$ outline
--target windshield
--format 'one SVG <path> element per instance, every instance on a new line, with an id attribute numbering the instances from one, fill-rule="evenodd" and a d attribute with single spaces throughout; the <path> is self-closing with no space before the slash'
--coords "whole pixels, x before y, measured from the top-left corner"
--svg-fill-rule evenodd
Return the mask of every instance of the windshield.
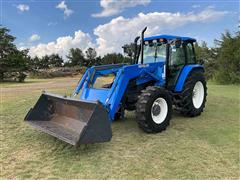
<path id="1" fill-rule="evenodd" d="M 143 61 L 144 65 L 146 63 L 150 63 L 162 61 L 165 61 L 166 57 L 166 44 L 164 43 L 154 43 L 146 44 L 145 42 L 144 46 L 144 50 Z M 141 61 L 140 59 L 139 62 Z"/>

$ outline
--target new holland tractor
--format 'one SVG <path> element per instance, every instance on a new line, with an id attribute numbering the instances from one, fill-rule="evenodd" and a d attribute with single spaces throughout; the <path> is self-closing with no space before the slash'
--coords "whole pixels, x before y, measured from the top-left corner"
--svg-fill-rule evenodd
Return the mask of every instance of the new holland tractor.
<path id="1" fill-rule="evenodd" d="M 113 64 L 89 67 L 78 83 L 73 96 L 69 97 L 56 95 L 43 92 L 36 104 L 28 113 L 25 118 L 25 121 L 40 130 L 73 145 L 111 141 L 112 136 L 111 124 L 115 119 L 124 118 L 124 110 L 135 111 L 137 124 L 142 130 L 148 133 L 157 133 L 166 129 L 170 122 L 173 108 L 185 116 L 192 117 L 200 115 L 205 106 L 207 92 L 206 83 L 204 75 L 204 68 L 201 64 L 197 64 L 194 48 L 195 39 L 188 37 L 183 37 L 167 35 L 161 35 L 144 38 L 146 28 L 142 31 L 140 44 L 138 43 L 139 37 L 135 38 L 135 56 L 133 62 L 126 64 Z M 100 87 L 96 87 L 96 82 L 103 77 L 112 77 L 113 81 Z"/>

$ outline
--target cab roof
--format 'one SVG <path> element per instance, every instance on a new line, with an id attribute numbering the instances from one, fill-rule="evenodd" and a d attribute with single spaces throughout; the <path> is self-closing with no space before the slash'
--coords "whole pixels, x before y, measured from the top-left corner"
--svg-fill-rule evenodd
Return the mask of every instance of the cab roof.
<path id="1" fill-rule="evenodd" d="M 144 41 L 149 41 L 157 39 L 167 39 L 165 40 L 170 41 L 176 39 L 182 39 L 180 40 L 185 41 L 196 42 L 196 39 L 188 37 L 177 36 L 171 35 L 156 35 L 158 36 L 153 36 L 144 38 Z"/>

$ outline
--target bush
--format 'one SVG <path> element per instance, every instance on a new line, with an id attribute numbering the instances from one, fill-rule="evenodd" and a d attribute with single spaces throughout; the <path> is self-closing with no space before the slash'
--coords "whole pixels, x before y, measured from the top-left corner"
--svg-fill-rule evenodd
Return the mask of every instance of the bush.
<path id="1" fill-rule="evenodd" d="M 20 82 L 24 82 L 24 81 L 27 76 L 27 74 L 20 72 L 6 72 L 8 73 L 4 73 L 4 81 L 11 81 Z"/>

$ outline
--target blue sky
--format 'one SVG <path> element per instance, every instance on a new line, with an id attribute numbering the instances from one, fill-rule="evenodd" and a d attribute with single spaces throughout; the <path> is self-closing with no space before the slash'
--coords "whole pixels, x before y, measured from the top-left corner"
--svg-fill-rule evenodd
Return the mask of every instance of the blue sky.
<path id="1" fill-rule="evenodd" d="M 121 46 L 132 41 L 137 34 L 146 25 L 149 27 L 147 35 L 165 34 L 169 34 L 196 37 L 199 41 L 206 41 L 209 45 L 213 46 L 213 40 L 220 37 L 221 33 L 227 29 L 233 32 L 238 30 L 238 23 L 239 1 L 202 1 L 170 0 L 166 1 L 146 0 L 120 0 L 116 1 L 108 0 L 67 0 L 63 1 L 49 0 L 13 0 L 0 0 L 1 10 L 1 24 L 11 29 L 11 33 L 17 37 L 16 42 L 19 48 L 30 48 L 30 54 L 41 56 L 45 54 L 56 53 L 65 56 L 69 48 L 74 47 L 79 47 L 83 49 L 91 46 L 97 49 L 98 54 L 102 55 L 111 52 L 122 52 Z"/>

